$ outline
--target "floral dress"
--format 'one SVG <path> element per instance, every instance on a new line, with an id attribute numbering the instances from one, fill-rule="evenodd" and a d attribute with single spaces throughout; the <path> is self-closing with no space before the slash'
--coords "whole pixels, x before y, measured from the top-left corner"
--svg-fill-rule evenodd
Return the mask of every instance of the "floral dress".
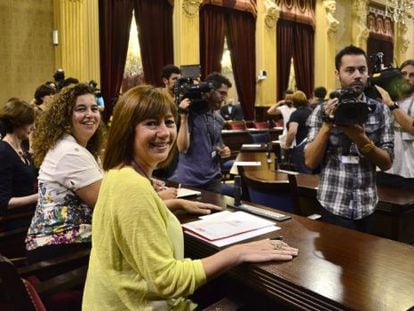
<path id="1" fill-rule="evenodd" d="M 40 168 L 39 175 L 39 197 L 35 213 L 30 226 L 26 240 L 26 246 L 27 250 L 32 250 L 42 246 L 64 244 L 91 242 L 91 225 L 92 209 L 76 195 L 76 191 L 93 183 L 102 179 L 102 172 L 98 164 L 88 150 L 79 145 L 72 136 L 67 135 L 52 149 L 48 152 Z"/>

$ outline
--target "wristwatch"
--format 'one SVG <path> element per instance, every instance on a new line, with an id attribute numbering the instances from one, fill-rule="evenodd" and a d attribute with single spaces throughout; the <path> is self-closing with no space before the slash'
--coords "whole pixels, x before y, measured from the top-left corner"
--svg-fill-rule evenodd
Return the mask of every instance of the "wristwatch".
<path id="1" fill-rule="evenodd" d="M 394 111 L 392 110 L 396 109 L 400 108 L 397 102 L 394 102 L 393 104 L 389 106 L 390 111 Z"/>

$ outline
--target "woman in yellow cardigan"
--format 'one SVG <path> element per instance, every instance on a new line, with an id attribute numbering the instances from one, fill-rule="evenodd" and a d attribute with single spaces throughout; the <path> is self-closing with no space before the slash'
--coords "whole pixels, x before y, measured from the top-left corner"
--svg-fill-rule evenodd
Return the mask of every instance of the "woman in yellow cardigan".
<path id="1" fill-rule="evenodd" d="M 196 306 L 184 297 L 191 294 L 201 285 L 211 278 L 243 262 L 260 262 L 272 260 L 291 260 L 299 251 L 283 242 L 266 240 L 232 246 L 209 257 L 199 260 L 183 259 L 184 246 L 182 229 L 178 220 L 156 193 L 152 185 L 150 177 L 155 166 L 166 159 L 176 139 L 176 108 L 169 95 L 162 90 L 149 86 L 139 86 L 128 91 L 116 105 L 103 163 L 105 174 L 93 215 L 92 236 L 92 248 L 83 301 L 83 310 L 191 310 Z"/>

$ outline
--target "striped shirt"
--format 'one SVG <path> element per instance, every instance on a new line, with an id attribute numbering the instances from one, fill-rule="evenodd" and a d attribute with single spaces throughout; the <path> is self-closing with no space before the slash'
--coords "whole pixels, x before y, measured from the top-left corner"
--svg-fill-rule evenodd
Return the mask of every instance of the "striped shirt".
<path id="1" fill-rule="evenodd" d="M 378 197 L 375 179 L 375 166 L 370 160 L 363 156 L 357 146 L 338 128 L 333 127 L 331 131 L 324 158 L 321 164 L 321 175 L 320 183 L 317 194 L 317 199 L 325 209 L 334 214 L 350 219 L 360 219 L 372 214 L 378 201 Z M 393 158 L 393 143 L 394 135 L 392 127 L 391 115 L 389 109 L 384 105 L 374 100 L 364 96 L 364 100 L 372 107 L 376 107 L 368 115 L 368 119 L 364 125 L 365 131 L 367 135 L 374 143 L 378 147 L 388 152 L 392 160 Z M 308 139 L 308 143 L 313 141 L 317 135 L 323 124 L 322 115 L 324 104 L 317 106 L 308 119 L 307 124 L 309 128 Z M 344 156 L 352 157 L 356 163 L 344 163 Z"/>

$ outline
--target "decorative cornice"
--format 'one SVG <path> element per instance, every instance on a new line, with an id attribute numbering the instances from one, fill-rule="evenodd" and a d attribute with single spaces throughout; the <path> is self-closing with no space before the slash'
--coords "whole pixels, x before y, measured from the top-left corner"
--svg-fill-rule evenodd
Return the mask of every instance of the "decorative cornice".
<path id="1" fill-rule="evenodd" d="M 185 13 L 190 17 L 194 17 L 198 16 L 199 12 L 199 8 L 203 1 L 204 0 L 183 0 L 183 4 L 182 6 L 184 10 Z"/>
<path id="2" fill-rule="evenodd" d="M 324 6 L 326 11 L 326 16 L 328 27 L 328 35 L 332 36 L 337 32 L 340 22 L 336 19 L 334 15 L 336 11 L 336 1 L 334 0 L 324 0 L 323 3 Z"/>
<path id="3" fill-rule="evenodd" d="M 280 14 L 280 8 L 274 1 L 270 0 L 265 0 L 264 4 L 265 6 L 266 13 L 265 18 L 265 25 L 270 29 L 271 29 L 275 28 L 278 18 L 279 20 Z"/>

